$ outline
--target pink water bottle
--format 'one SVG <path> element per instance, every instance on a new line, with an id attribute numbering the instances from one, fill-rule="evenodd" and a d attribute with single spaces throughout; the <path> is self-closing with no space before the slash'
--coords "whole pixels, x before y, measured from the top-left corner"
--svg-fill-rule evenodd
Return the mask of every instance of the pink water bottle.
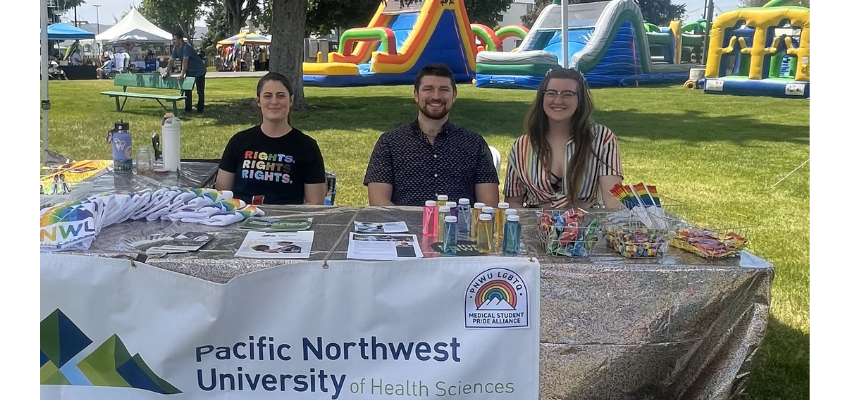
<path id="1" fill-rule="evenodd" d="M 438 225 L 438 217 L 436 205 L 436 201 L 432 200 L 427 200 L 423 209 L 422 232 L 423 237 L 437 237 Z"/>

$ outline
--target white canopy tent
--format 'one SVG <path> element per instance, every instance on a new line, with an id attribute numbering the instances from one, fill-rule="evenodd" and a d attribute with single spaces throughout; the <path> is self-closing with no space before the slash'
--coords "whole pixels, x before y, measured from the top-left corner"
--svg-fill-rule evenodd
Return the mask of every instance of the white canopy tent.
<path id="1" fill-rule="evenodd" d="M 108 51 L 116 53 L 125 53 L 125 63 L 122 67 L 126 67 L 130 64 L 142 63 L 144 67 L 144 54 L 141 45 L 163 45 L 159 51 L 169 51 L 172 34 L 155 25 L 144 17 L 137 9 L 131 8 L 127 14 L 117 23 L 105 31 L 97 35 L 94 40 L 99 51 Z"/>
<path id="2" fill-rule="evenodd" d="M 124 18 L 107 30 L 97 35 L 95 40 L 101 44 L 115 40 L 124 35 L 131 34 L 139 35 L 147 41 L 166 43 L 170 42 L 172 34 L 158 27 L 149 21 L 134 8 L 131 8 Z"/>

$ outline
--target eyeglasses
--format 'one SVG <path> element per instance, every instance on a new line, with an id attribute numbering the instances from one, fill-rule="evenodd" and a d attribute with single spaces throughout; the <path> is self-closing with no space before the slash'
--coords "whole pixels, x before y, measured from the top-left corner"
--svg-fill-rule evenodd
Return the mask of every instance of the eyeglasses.
<path id="1" fill-rule="evenodd" d="M 559 96 L 563 100 L 567 100 L 578 95 L 575 91 L 569 90 L 558 91 L 554 90 L 545 90 L 543 93 L 543 97 L 550 99 L 554 99 Z"/>

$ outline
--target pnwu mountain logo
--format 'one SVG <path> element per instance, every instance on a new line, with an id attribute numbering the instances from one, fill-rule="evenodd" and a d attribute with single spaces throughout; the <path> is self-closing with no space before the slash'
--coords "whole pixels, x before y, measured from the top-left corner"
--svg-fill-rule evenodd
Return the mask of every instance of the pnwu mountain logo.
<path id="1" fill-rule="evenodd" d="M 509 269 L 503 268 L 492 268 L 478 274 L 470 283 L 465 294 L 465 327 L 470 328 L 529 328 L 528 317 L 528 297 L 526 285 L 519 274 Z"/>
<path id="2" fill-rule="evenodd" d="M 106 386 L 142 389 L 162 394 L 177 394 L 181 391 L 156 375 L 146 364 L 138 353 L 131 356 L 118 335 L 113 335 L 74 365 L 68 363 L 89 347 L 92 342 L 61 310 L 57 309 L 40 322 L 40 381 L 42 385 Z"/>

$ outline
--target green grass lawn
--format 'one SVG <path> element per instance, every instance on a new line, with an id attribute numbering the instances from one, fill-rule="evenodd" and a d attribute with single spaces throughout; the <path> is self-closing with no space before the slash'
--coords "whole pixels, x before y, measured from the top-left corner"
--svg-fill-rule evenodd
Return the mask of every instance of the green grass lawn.
<path id="1" fill-rule="evenodd" d="M 594 89 L 595 119 L 613 130 L 619 139 L 626 183 L 646 182 L 657 186 L 660 194 L 683 202 L 690 222 L 715 226 L 749 225 L 750 250 L 773 264 L 776 270 L 769 327 L 747 390 L 747 399 L 809 399 L 810 311 L 809 290 L 809 163 L 773 187 L 775 183 L 809 159 L 809 104 L 807 100 L 709 95 L 672 86 Z M 319 141 L 328 170 L 338 175 L 337 205 L 364 206 L 368 202 L 362 180 L 374 143 L 383 131 L 413 120 L 417 111 L 410 86 L 355 88 L 305 88 L 309 111 L 292 115 L 293 125 Z M 150 143 L 151 134 L 159 131 L 163 111 L 154 100 L 128 99 L 124 113 L 116 112 L 113 100 L 97 92 L 113 89 L 111 81 L 50 81 L 50 150 L 75 159 L 111 159 L 110 147 L 105 143 L 106 132 L 119 119 L 129 120 L 134 143 Z M 181 147 L 183 158 L 219 158 L 231 135 L 261 121 L 254 100 L 257 78 L 207 79 L 205 114 L 183 116 Z M 521 134 L 521 121 L 534 96 L 534 91 L 482 89 L 462 84 L 451 115 L 453 122 L 475 130 L 502 152 L 502 179 L 511 143 Z"/>

